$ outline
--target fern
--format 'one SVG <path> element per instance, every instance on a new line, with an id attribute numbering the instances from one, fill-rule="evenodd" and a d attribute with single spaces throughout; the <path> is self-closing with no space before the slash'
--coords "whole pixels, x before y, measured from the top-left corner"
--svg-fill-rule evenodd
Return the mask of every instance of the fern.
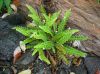
<path id="1" fill-rule="evenodd" d="M 33 38 L 27 38 L 21 42 L 23 42 L 23 44 L 27 44 L 33 41 L 35 39 Z"/>
<path id="2" fill-rule="evenodd" d="M 97 0 L 98 3 L 100 3 L 100 0 Z"/>
<path id="3" fill-rule="evenodd" d="M 68 64 L 69 62 L 69 61 L 66 57 L 66 50 L 64 46 L 62 45 L 56 45 L 57 51 L 58 56 L 57 54 L 58 58 L 59 59 L 63 61 Z"/>
<path id="4" fill-rule="evenodd" d="M 30 14 L 28 16 L 32 18 L 36 25 L 40 25 L 41 24 L 41 20 L 38 14 L 35 10 L 35 8 L 34 10 L 31 6 L 27 5 L 26 5 L 30 12 Z"/>
<path id="5" fill-rule="evenodd" d="M 62 44 L 63 44 L 70 39 L 71 36 L 75 33 L 79 31 L 80 30 L 76 30 L 72 29 L 74 30 L 68 30 L 64 31 L 63 35 L 64 36 L 60 38 L 57 42 L 57 43 Z"/>
<path id="6" fill-rule="evenodd" d="M 71 15 L 71 9 L 67 10 L 64 16 L 64 17 L 59 24 L 58 29 L 59 32 L 63 31 L 65 27 L 66 23 Z"/>
<path id="7" fill-rule="evenodd" d="M 86 55 L 86 53 L 80 51 L 72 47 L 68 46 L 66 46 L 66 50 L 67 54 L 76 56 L 77 57 L 85 57 Z"/>
<path id="8" fill-rule="evenodd" d="M 80 31 L 76 29 L 65 29 L 66 22 L 67 22 L 71 14 L 71 10 L 67 10 L 65 14 L 64 18 L 59 21 L 57 21 L 60 14 L 60 10 L 59 12 L 55 12 L 55 13 L 51 15 L 47 15 L 43 7 L 41 7 L 41 14 L 38 15 L 38 14 L 31 6 L 27 5 L 28 10 L 29 8 L 30 14 L 31 15 L 29 15 L 32 19 L 36 25 L 36 27 L 17 27 L 13 28 L 15 29 L 19 32 L 25 36 L 26 36 L 26 39 L 24 40 L 23 41 L 24 44 L 26 44 L 27 48 L 33 49 L 33 51 L 32 55 L 34 56 L 35 54 L 39 54 L 39 56 L 40 60 L 44 61 L 48 64 L 52 64 L 49 56 L 48 58 L 47 58 L 44 52 L 44 51 L 48 51 L 49 53 L 53 55 L 58 55 L 54 57 L 61 62 L 61 60 L 68 64 L 70 60 L 67 57 L 67 55 L 71 55 L 81 57 L 85 57 L 86 55 L 87 54 L 76 49 L 71 46 L 66 46 L 69 41 L 70 44 L 70 40 L 72 43 L 72 41 L 77 40 L 86 40 L 87 38 L 87 37 L 80 35 L 82 36 L 79 36 L 75 35 L 75 34 Z"/>
<path id="9" fill-rule="evenodd" d="M 1 9 L 3 4 L 3 0 L 0 0 L 0 11 L 1 13 Z"/>
<path id="10" fill-rule="evenodd" d="M 12 10 L 10 6 L 11 0 L 4 0 L 5 5 L 9 14 L 10 12 L 11 14 Z"/>
<path id="11" fill-rule="evenodd" d="M 3 12 L 1 10 L 5 10 L 5 7 L 7 9 L 7 13 L 12 13 L 12 10 L 10 6 L 12 0 L 0 0 L 0 8 L 0 12 Z"/>
<path id="12" fill-rule="evenodd" d="M 18 26 L 16 27 L 12 28 L 17 30 L 15 31 L 17 31 L 24 35 L 25 36 L 31 37 L 30 36 L 35 30 L 32 29 L 27 27 Z"/>
<path id="13" fill-rule="evenodd" d="M 32 54 L 33 57 L 37 52 L 39 52 L 40 49 L 34 49 L 33 53 Z"/>
<path id="14" fill-rule="evenodd" d="M 50 15 L 50 19 L 47 20 L 46 25 L 48 26 L 52 26 L 57 19 L 60 13 L 60 11 L 55 13 L 51 16 Z"/>
<path id="15" fill-rule="evenodd" d="M 50 62 L 45 56 L 43 50 L 39 50 L 39 58 L 44 61 L 48 64 L 50 64 Z"/>
<path id="16" fill-rule="evenodd" d="M 46 26 L 39 26 L 40 28 L 41 29 L 45 32 L 51 35 L 53 35 L 50 27 Z"/>
<path id="17" fill-rule="evenodd" d="M 43 49 L 43 50 L 46 49 L 50 49 L 55 45 L 50 41 L 45 41 L 47 42 L 43 42 L 38 44 L 34 46 L 34 48 Z"/>
<path id="18" fill-rule="evenodd" d="M 42 39 L 43 41 L 47 41 L 47 37 L 45 33 L 44 32 L 40 30 L 36 30 L 35 32 L 34 30 L 34 33 L 30 35 L 30 38 L 33 38 L 31 37 L 38 39 Z"/>

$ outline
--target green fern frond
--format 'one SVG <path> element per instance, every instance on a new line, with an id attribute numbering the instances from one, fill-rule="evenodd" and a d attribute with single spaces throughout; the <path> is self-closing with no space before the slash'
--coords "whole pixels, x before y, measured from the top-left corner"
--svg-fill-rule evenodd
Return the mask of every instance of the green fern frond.
<path id="1" fill-rule="evenodd" d="M 76 56 L 77 57 L 85 57 L 87 54 L 74 48 L 69 46 L 66 46 L 66 50 L 67 54 Z"/>
<path id="2" fill-rule="evenodd" d="M 26 27 L 19 26 L 12 28 L 14 29 L 25 36 L 29 36 L 28 37 L 36 30 Z"/>
<path id="3" fill-rule="evenodd" d="M 60 11 L 53 14 L 52 16 L 50 16 L 50 18 L 48 20 L 46 20 L 46 24 L 47 26 L 52 27 L 52 26 L 54 23 L 56 21 L 60 13 Z M 47 19 L 47 18 L 46 19 Z"/>
<path id="4" fill-rule="evenodd" d="M 70 61 L 69 60 L 65 55 L 62 55 L 62 53 L 59 53 L 59 58 L 64 62 L 67 64 L 69 64 Z"/>
<path id="5" fill-rule="evenodd" d="M 66 30 L 59 33 L 59 32 L 54 36 L 52 40 L 56 41 L 61 44 L 62 44 L 69 40 L 72 35 L 77 32 L 79 32 L 79 30 L 75 29 L 71 29 L 73 30 Z"/>
<path id="6" fill-rule="evenodd" d="M 51 49 L 54 45 L 52 41 L 46 41 L 41 43 L 40 43 L 34 46 L 34 48 L 39 49 L 45 49 L 43 50 L 47 49 Z"/>
<path id="7" fill-rule="evenodd" d="M 57 51 L 58 56 L 57 54 L 58 58 L 59 59 L 66 63 L 67 64 L 69 64 L 69 61 L 66 56 L 66 50 L 64 46 L 62 45 L 56 45 Z"/>
<path id="8" fill-rule="evenodd" d="M 64 46 L 62 45 L 57 44 L 56 47 L 60 53 L 61 52 L 63 55 L 66 55 L 66 50 Z"/>
<path id="9" fill-rule="evenodd" d="M 47 15 L 45 8 L 44 8 L 42 4 L 40 7 L 40 12 L 43 14 Z"/>
<path id="10" fill-rule="evenodd" d="M 47 41 L 47 35 L 45 34 L 46 33 L 41 30 L 37 30 L 35 31 L 34 32 L 34 33 L 30 35 L 30 38 L 33 38 L 31 37 L 38 39 L 42 39 L 43 41 Z"/>
<path id="11" fill-rule="evenodd" d="M 61 32 L 59 33 L 58 33 L 54 36 L 53 36 L 52 40 L 54 41 L 58 41 L 58 40 L 65 35 L 63 34 L 65 33 Z"/>
<path id="12" fill-rule="evenodd" d="M 42 14 L 46 21 L 49 21 L 50 19 L 50 17 L 48 15 L 44 14 Z"/>
<path id="13" fill-rule="evenodd" d="M 53 26 L 53 30 L 56 35 L 58 31 L 57 30 L 57 23 L 54 23 Z"/>
<path id="14" fill-rule="evenodd" d="M 74 29 L 70 30 L 67 30 L 63 32 L 63 37 L 62 37 L 56 42 L 59 44 L 63 44 L 70 39 L 71 36 L 75 33 L 79 31 L 80 30 Z"/>
<path id="15" fill-rule="evenodd" d="M 64 30 L 66 23 L 67 21 L 68 23 L 69 18 L 71 15 L 71 9 L 70 9 L 68 10 L 67 10 L 65 14 L 63 19 L 61 21 L 58 26 L 58 32 L 60 32 Z"/>
<path id="16" fill-rule="evenodd" d="M 31 14 L 27 15 L 32 18 L 37 25 L 40 25 L 41 24 L 41 20 L 38 14 L 35 10 L 35 9 L 30 6 L 31 5 L 26 5 L 29 10 Z"/>
<path id="17" fill-rule="evenodd" d="M 45 32 L 51 35 L 52 36 L 53 35 L 50 27 L 46 26 L 39 26 L 40 28 L 41 29 Z"/>
<path id="18" fill-rule="evenodd" d="M 98 3 L 100 3 L 100 0 L 97 0 Z"/>
<path id="19" fill-rule="evenodd" d="M 34 40 L 31 42 L 26 44 L 26 48 L 29 49 L 34 49 L 34 46 L 37 45 L 37 44 L 43 42 L 41 40 L 37 40 L 33 38 Z"/>
<path id="20" fill-rule="evenodd" d="M 12 8 L 10 6 L 11 0 L 3 0 L 8 12 L 9 13 L 13 12 L 12 11 Z"/>
<path id="21" fill-rule="evenodd" d="M 39 52 L 40 49 L 34 49 L 32 55 L 33 56 L 38 52 Z"/>
<path id="22" fill-rule="evenodd" d="M 23 42 L 23 44 L 26 44 L 31 42 L 36 39 L 32 38 L 27 38 L 21 42 Z"/>
<path id="23" fill-rule="evenodd" d="M 34 21 L 33 21 L 36 25 L 37 26 L 41 24 L 42 23 L 38 20 L 40 19 L 38 18 L 32 14 L 27 15 L 32 18 Z"/>
<path id="24" fill-rule="evenodd" d="M 39 56 L 40 60 L 41 60 L 47 63 L 48 64 L 50 64 L 50 60 L 49 62 L 48 57 L 47 59 L 43 51 L 44 50 L 39 50 Z"/>
<path id="25" fill-rule="evenodd" d="M 1 13 L 1 9 L 3 5 L 3 0 L 0 0 L 0 11 Z"/>

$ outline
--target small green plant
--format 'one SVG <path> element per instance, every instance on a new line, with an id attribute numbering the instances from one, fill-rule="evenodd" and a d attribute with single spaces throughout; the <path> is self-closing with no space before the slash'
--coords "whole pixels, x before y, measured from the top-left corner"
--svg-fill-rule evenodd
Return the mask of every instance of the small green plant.
<path id="1" fill-rule="evenodd" d="M 100 0 L 97 0 L 98 3 L 100 3 Z"/>
<path id="2" fill-rule="evenodd" d="M 28 49 L 32 48 L 33 50 L 33 54 L 32 52 L 33 57 L 37 52 L 39 55 L 39 59 L 47 63 L 47 64 L 51 64 L 55 65 L 55 63 L 59 63 L 57 62 L 62 61 L 66 63 L 67 64 L 68 64 L 70 60 L 69 61 L 68 56 L 82 57 L 85 57 L 86 55 L 86 53 L 80 51 L 74 48 L 70 45 L 71 43 L 72 42 L 76 40 L 86 40 L 87 38 L 87 37 L 80 35 L 82 36 L 78 36 L 74 34 L 80 31 L 76 29 L 66 29 L 65 27 L 66 23 L 68 20 L 71 14 L 71 10 L 70 9 L 66 11 L 66 12 L 62 20 L 58 20 L 59 14 L 60 16 L 60 11 L 56 12 L 55 13 L 51 15 L 47 15 L 44 9 L 43 8 L 42 6 L 41 9 L 41 15 L 38 15 L 38 14 L 31 6 L 27 5 L 27 9 L 28 8 L 30 12 L 29 17 L 31 17 L 33 20 L 33 25 L 35 25 L 30 27 L 26 27 L 18 26 L 13 28 L 15 29 L 19 32 L 25 36 L 27 37 L 25 38 L 27 39 L 23 40 L 23 44 L 26 44 L 27 48 Z"/>
<path id="3" fill-rule="evenodd" d="M 11 0 L 0 0 L 0 12 L 1 14 L 2 10 L 7 9 L 7 12 L 10 13 L 12 12 L 12 10 L 10 6 Z"/>

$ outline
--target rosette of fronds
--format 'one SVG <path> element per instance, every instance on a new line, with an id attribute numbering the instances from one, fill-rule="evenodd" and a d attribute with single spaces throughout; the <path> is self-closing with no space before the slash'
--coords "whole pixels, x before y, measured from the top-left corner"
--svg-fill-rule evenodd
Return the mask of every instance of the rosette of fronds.
<path id="1" fill-rule="evenodd" d="M 26 36 L 26 39 L 24 40 L 23 41 L 24 44 L 26 44 L 27 49 L 33 49 L 33 53 L 32 54 L 33 56 L 37 54 L 39 54 L 39 59 L 47 63 L 47 64 L 51 64 L 50 57 L 47 56 L 46 52 L 48 52 L 52 55 L 56 55 L 56 58 L 58 58 L 60 62 L 61 61 L 65 61 L 63 62 L 68 63 L 69 59 L 68 61 L 67 55 L 72 55 L 78 57 L 85 57 L 86 55 L 86 53 L 80 51 L 70 46 L 69 43 L 76 40 L 86 40 L 87 38 L 87 37 L 80 35 L 82 36 L 77 36 L 74 34 L 80 31 L 77 29 L 66 29 L 65 26 L 68 21 L 70 16 L 71 16 L 71 11 L 70 9 L 66 11 L 64 16 L 63 19 L 62 19 L 58 21 L 58 18 L 60 14 L 60 11 L 54 13 L 50 15 L 46 14 L 46 13 L 42 6 L 41 9 L 41 14 L 38 14 L 31 6 L 27 5 L 27 9 L 28 7 L 30 14 L 29 12 L 29 17 L 31 17 L 33 21 L 32 22 L 34 26 L 29 27 L 25 27 L 19 26 L 15 27 L 16 30 L 25 36 Z"/>

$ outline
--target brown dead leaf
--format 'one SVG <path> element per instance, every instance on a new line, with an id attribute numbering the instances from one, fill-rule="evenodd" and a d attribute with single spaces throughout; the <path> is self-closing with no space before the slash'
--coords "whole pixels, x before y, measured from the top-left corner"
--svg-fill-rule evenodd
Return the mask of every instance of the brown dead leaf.
<path id="1" fill-rule="evenodd" d="M 74 58 L 73 60 L 73 64 L 76 64 L 74 65 L 79 66 L 80 65 L 82 60 L 79 58 Z"/>
<path id="2" fill-rule="evenodd" d="M 22 56 L 22 52 L 19 46 L 15 49 L 15 50 L 13 54 L 13 63 L 14 63 Z"/>
<path id="3" fill-rule="evenodd" d="M 20 4 L 20 0 L 13 0 L 13 4 L 17 6 L 21 5 Z"/>
<path id="4" fill-rule="evenodd" d="M 100 69 L 96 70 L 95 74 L 100 74 L 100 70 L 98 70 Z"/>

